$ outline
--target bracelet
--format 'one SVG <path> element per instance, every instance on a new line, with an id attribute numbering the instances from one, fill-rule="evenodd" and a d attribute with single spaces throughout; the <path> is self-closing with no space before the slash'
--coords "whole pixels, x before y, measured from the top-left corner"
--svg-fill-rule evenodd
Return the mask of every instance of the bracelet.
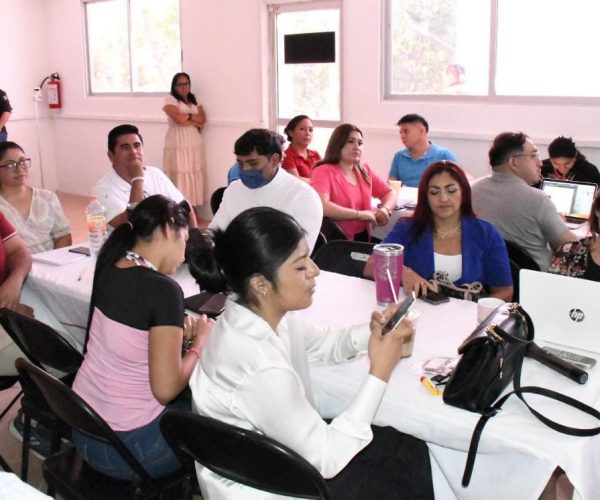
<path id="1" fill-rule="evenodd" d="M 198 357 L 198 359 L 200 358 L 201 354 L 198 348 L 194 347 L 189 347 L 186 352 L 190 353 L 190 352 L 194 354 Z"/>
<path id="2" fill-rule="evenodd" d="M 138 177 L 134 177 L 130 180 L 130 184 L 134 184 L 132 183 L 139 181 L 144 181 L 144 177 L 142 176 L 136 176 Z"/>

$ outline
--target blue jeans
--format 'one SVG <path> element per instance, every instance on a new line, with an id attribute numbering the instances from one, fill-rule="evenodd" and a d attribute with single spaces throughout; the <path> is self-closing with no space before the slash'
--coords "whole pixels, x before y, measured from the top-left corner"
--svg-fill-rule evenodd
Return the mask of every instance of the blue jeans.
<path id="1" fill-rule="evenodd" d="M 144 426 L 130 431 L 115 431 L 118 436 L 141 464 L 151 477 L 160 477 L 176 471 L 181 465 L 162 435 L 159 425 L 162 414 Z M 134 476 L 133 471 L 113 446 L 89 437 L 78 432 L 73 431 L 73 441 L 79 453 L 88 464 L 98 471 L 116 479 L 131 480 Z M 190 397 L 180 397 L 167 406 L 167 409 L 191 410 L 191 404 Z"/>
<path id="2" fill-rule="evenodd" d="M 0 143 L 2 142 L 6 142 L 7 140 L 7 133 L 5 132 L 0 132 Z"/>

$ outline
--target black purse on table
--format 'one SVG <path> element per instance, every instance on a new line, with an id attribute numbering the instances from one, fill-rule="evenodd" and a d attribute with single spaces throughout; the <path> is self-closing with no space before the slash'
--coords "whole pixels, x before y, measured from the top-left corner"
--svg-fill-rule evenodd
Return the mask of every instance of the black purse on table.
<path id="1" fill-rule="evenodd" d="M 510 395 L 516 394 L 537 419 L 558 432 L 575 436 L 592 436 L 600 433 L 600 427 L 585 429 L 574 428 L 562 425 L 542 415 L 529 405 L 524 398 L 525 393 L 538 394 L 564 403 L 593 416 L 600 420 L 600 412 L 593 408 L 565 395 L 544 388 L 532 386 L 520 387 L 521 371 L 524 357 L 529 356 L 581 383 L 587 382 L 587 373 L 540 349 L 534 342 L 534 327 L 530 317 L 518 303 L 507 303 L 498 308 L 484 320 L 462 344 L 458 350 L 461 357 L 444 390 L 443 399 L 445 403 L 483 415 L 476 426 L 472 436 L 462 481 L 463 486 L 468 486 L 472 474 L 480 437 L 484 427 L 489 419 L 496 415 Z M 513 390 L 499 399 L 500 394 L 513 381 Z"/>

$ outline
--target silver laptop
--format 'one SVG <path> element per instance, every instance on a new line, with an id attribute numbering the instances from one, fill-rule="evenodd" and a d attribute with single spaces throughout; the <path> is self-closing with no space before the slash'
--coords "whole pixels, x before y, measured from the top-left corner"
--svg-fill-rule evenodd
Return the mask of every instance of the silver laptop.
<path id="1" fill-rule="evenodd" d="M 535 330 L 535 341 L 542 346 L 552 344 L 563 347 L 600 353 L 600 283 L 588 280 L 523 269 L 520 272 L 520 286 L 519 291 L 521 304 L 531 317 Z"/>
<path id="2" fill-rule="evenodd" d="M 544 179 L 542 183 L 542 190 L 549 195 L 551 200 L 560 214 L 564 215 L 568 222 L 582 222 L 588 219 L 597 186 L 593 183 L 568 181 L 550 179 Z"/>

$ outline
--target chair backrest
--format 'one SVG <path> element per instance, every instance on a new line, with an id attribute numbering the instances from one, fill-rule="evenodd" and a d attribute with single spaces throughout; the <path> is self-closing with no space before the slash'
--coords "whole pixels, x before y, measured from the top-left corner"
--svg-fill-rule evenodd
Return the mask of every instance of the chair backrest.
<path id="1" fill-rule="evenodd" d="M 517 244 L 511 241 L 505 240 L 505 242 L 508 252 L 509 258 L 522 269 L 529 269 L 533 270 L 540 271 L 540 267 L 539 266 L 534 259 Z"/>
<path id="2" fill-rule="evenodd" d="M 110 443 L 139 477 L 144 481 L 152 483 L 152 479 L 143 467 L 104 420 L 80 397 L 68 386 L 48 373 L 23 358 L 18 358 L 15 364 L 20 377 L 36 387 L 43 395 L 48 405 L 54 413 L 72 429 L 105 443 Z"/>
<path id="3" fill-rule="evenodd" d="M 330 497 L 325 481 L 319 472 L 301 456 L 275 440 L 256 432 L 230 425 L 218 420 L 180 410 L 168 410 L 161 419 L 160 426 L 166 440 L 184 463 L 191 458 L 216 473 L 233 481 L 276 494 L 302 498 L 329 499 Z"/>
<path id="4" fill-rule="evenodd" d="M 315 258 L 314 257 L 319 249 L 327 243 L 327 239 L 326 238 L 322 232 L 319 232 L 311 255 L 311 258 Z"/>
<path id="5" fill-rule="evenodd" d="M 210 200 L 211 212 L 212 210 L 213 216 L 217 212 L 220 206 L 226 187 L 218 187 L 212 194 Z"/>
<path id="6" fill-rule="evenodd" d="M 1 308 L 0 313 L 0 322 L 8 334 L 31 362 L 42 368 L 49 368 L 69 374 L 74 374 L 80 366 L 83 360 L 82 354 L 54 329 L 44 323 L 6 308 Z"/>
<path id="7" fill-rule="evenodd" d="M 516 262 L 511 259 L 509 261 L 511 272 L 513 284 L 513 299 L 512 297 L 513 302 L 519 302 L 519 297 L 520 275 L 520 268 Z"/>
<path id="8" fill-rule="evenodd" d="M 328 242 L 334 240 L 346 240 L 348 239 L 343 231 L 333 219 L 327 217 L 323 217 L 321 229 L 320 230 L 323 234 Z"/>
<path id="9" fill-rule="evenodd" d="M 363 273 L 366 262 L 373 251 L 374 244 L 369 243 L 345 240 L 336 240 L 334 241 L 328 241 L 327 244 L 320 248 L 313 259 L 320 269 L 350 276 L 359 277 L 363 277 Z"/>

